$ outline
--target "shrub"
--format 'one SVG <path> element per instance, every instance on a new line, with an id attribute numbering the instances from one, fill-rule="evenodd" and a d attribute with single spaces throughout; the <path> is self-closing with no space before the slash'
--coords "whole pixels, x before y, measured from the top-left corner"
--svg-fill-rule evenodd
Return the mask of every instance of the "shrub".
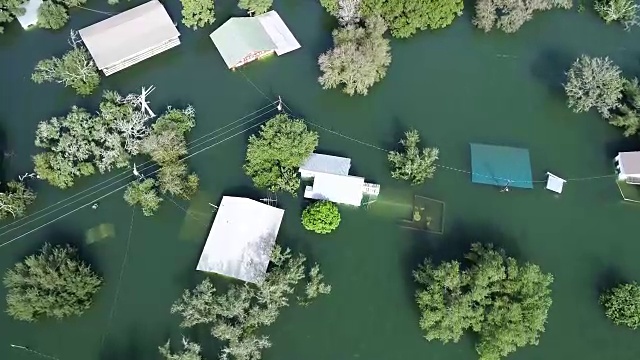
<path id="1" fill-rule="evenodd" d="M 318 201 L 308 206 L 302 213 L 302 223 L 305 229 L 321 234 L 327 234 L 335 230 L 340 225 L 341 217 L 337 205 L 329 201 Z"/>
<path id="2" fill-rule="evenodd" d="M 633 281 L 632 283 L 622 284 L 611 289 L 603 293 L 600 298 L 600 302 L 604 306 L 606 316 L 610 319 L 617 325 L 622 325 L 627 326 L 633 329 L 637 329 L 640 325 L 640 285 Z"/>

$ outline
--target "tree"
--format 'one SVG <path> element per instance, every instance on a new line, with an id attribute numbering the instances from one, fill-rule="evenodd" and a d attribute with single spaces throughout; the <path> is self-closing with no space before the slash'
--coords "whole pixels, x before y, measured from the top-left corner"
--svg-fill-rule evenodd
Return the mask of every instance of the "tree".
<path id="1" fill-rule="evenodd" d="M 153 179 L 147 179 L 141 182 L 132 182 L 127 188 L 124 194 L 124 198 L 127 203 L 132 206 L 139 205 L 142 209 L 144 216 L 152 216 L 158 209 L 163 199 L 159 196 L 155 188 L 157 182 Z"/>
<path id="2" fill-rule="evenodd" d="M 15 319 L 25 321 L 36 321 L 43 317 L 52 317 L 58 319 L 73 315 L 80 315 L 91 306 L 94 294 L 100 289 L 102 282 L 101 278 L 92 271 L 90 267 L 77 258 L 76 250 L 69 246 L 52 246 L 46 243 L 39 253 L 29 256 L 22 262 L 17 264 L 5 274 L 4 284 L 7 289 L 7 313 Z"/>
<path id="3" fill-rule="evenodd" d="M 556 8 L 570 9 L 572 6 L 572 0 L 476 0 L 476 4 L 475 9 L 476 13 L 473 19 L 473 24 L 486 32 L 495 27 L 507 33 L 512 33 L 516 31 L 526 22 L 532 19 L 534 11 L 544 11 Z"/>
<path id="4" fill-rule="evenodd" d="M 58 4 L 50 0 L 44 0 L 38 9 L 38 17 L 37 26 L 41 28 L 50 29 L 56 30 L 62 28 L 68 21 L 69 17 L 68 12 L 66 7 L 60 4 Z"/>
<path id="5" fill-rule="evenodd" d="M 197 192 L 199 181 L 198 176 L 194 173 L 187 175 L 187 165 L 182 161 L 161 166 L 158 175 L 158 183 L 160 191 L 164 194 L 168 193 L 173 196 L 177 196 L 188 200 Z"/>
<path id="6" fill-rule="evenodd" d="M 620 69 L 607 58 L 593 57 L 583 55 L 575 61 L 567 73 L 567 82 L 564 86 L 568 99 L 568 105 L 575 113 L 585 112 L 595 107 L 604 118 L 608 118 L 612 115 L 610 111 L 617 108 L 622 95 L 624 80 L 621 75 Z"/>
<path id="7" fill-rule="evenodd" d="M 305 278 L 304 269 L 305 258 L 302 254 L 292 255 L 289 249 L 282 251 L 277 244 L 271 255 L 272 264 L 264 279 L 255 286 L 247 284 L 231 284 L 226 292 L 220 294 L 207 278 L 192 290 L 186 290 L 180 299 L 172 305 L 171 312 L 180 314 L 182 318 L 181 327 L 190 327 L 200 324 L 210 325 L 212 335 L 225 343 L 218 358 L 222 360 L 234 359 L 241 360 L 260 359 L 262 350 L 271 346 L 268 336 L 262 334 L 261 330 L 276 321 L 282 308 L 288 306 L 290 298 L 294 295 L 298 283 Z M 320 293 L 328 293 L 326 284 L 321 284 L 322 275 L 317 268 L 314 275 Z"/>
<path id="8" fill-rule="evenodd" d="M 620 22 L 625 28 L 625 30 L 630 31 L 631 27 L 639 25 L 638 10 L 640 7 L 634 0 L 596 0 L 594 3 L 594 8 L 603 20 L 608 24 L 612 22 Z"/>
<path id="9" fill-rule="evenodd" d="M 186 26 L 196 30 L 201 27 L 204 27 L 211 24 L 215 21 L 214 4 L 214 0 L 180 0 L 182 4 L 182 23 Z"/>
<path id="10" fill-rule="evenodd" d="M 70 87 L 74 89 L 78 95 L 89 95 L 94 92 L 100 82 L 100 77 L 96 66 L 87 50 L 76 42 L 73 42 L 73 49 L 63 55 L 61 59 L 54 57 L 38 62 L 31 77 L 34 82 L 40 84 L 44 82 L 54 82 L 62 84 L 66 87 Z"/>
<path id="11" fill-rule="evenodd" d="M 627 326 L 635 330 L 640 326 L 640 286 L 635 282 L 619 285 L 603 293 L 600 297 L 600 303 L 604 306 L 606 316 L 610 319 L 617 325 L 622 325 Z"/>
<path id="12" fill-rule="evenodd" d="M 420 141 L 420 137 L 417 130 L 411 130 L 405 133 L 405 139 L 401 139 L 399 143 L 404 147 L 403 152 L 392 151 L 387 155 L 392 167 L 391 174 L 393 178 L 411 181 L 412 185 L 417 185 L 421 184 L 428 178 L 432 178 L 436 169 L 435 161 L 438 159 L 439 151 L 437 148 L 424 148 L 421 153 L 418 145 Z"/>
<path id="13" fill-rule="evenodd" d="M 307 306 L 311 301 L 317 297 L 322 294 L 329 294 L 332 289 L 331 285 L 327 284 L 323 282 L 324 276 L 320 271 L 320 266 L 316 263 L 309 272 L 309 280 L 305 288 L 305 298 L 300 304 Z"/>
<path id="14" fill-rule="evenodd" d="M 194 343 L 183 337 L 182 341 L 182 345 L 184 350 L 179 353 L 171 353 L 170 348 L 170 339 L 163 347 L 159 347 L 159 351 L 162 357 L 167 360 L 203 360 L 200 354 L 201 350 L 201 346 L 196 343 Z"/>
<path id="15" fill-rule="evenodd" d="M 367 95 L 369 88 L 385 77 L 387 68 L 391 62 L 389 41 L 383 37 L 386 27 L 383 20 L 377 17 L 367 19 L 365 28 L 356 25 L 352 25 L 334 30 L 333 34 L 334 48 L 320 55 L 318 62 L 322 74 L 318 80 L 324 89 L 332 89 L 344 84 L 343 91 L 350 95 L 358 94 Z"/>
<path id="16" fill-rule="evenodd" d="M 325 8 L 328 13 L 337 18 L 341 26 L 353 25 L 359 22 L 361 18 L 361 10 L 362 0 L 320 0 L 321 5 Z"/>
<path id="17" fill-rule="evenodd" d="M 247 11 L 251 16 L 256 15 L 260 15 L 265 13 L 269 11 L 273 4 L 273 0 L 239 0 L 238 5 L 239 8 Z"/>
<path id="18" fill-rule="evenodd" d="M 27 206 L 31 204 L 36 199 L 36 194 L 22 182 L 10 181 L 7 185 L 7 189 L 3 192 L 0 193 L 0 219 L 4 219 L 10 216 L 17 218 L 21 217 L 25 214 Z"/>
<path id="19" fill-rule="evenodd" d="M 335 230 L 339 226 L 341 218 L 338 207 L 335 203 L 328 201 L 318 201 L 309 205 L 302 213 L 302 223 L 305 229 L 321 234 L 327 234 Z"/>
<path id="20" fill-rule="evenodd" d="M 21 5 L 27 2 L 26 0 L 0 0 L 0 34 L 2 34 L 4 30 L 3 24 L 8 23 L 14 20 L 17 16 L 21 16 L 25 13 L 25 9 Z"/>
<path id="21" fill-rule="evenodd" d="M 630 80 L 624 79 L 623 84 L 622 97 L 622 101 L 617 110 L 612 115 L 609 120 L 609 123 L 615 126 L 621 127 L 625 129 L 623 135 L 627 137 L 634 135 L 640 130 L 640 87 L 636 78 Z"/>
<path id="22" fill-rule="evenodd" d="M 246 161 L 243 167 L 246 174 L 251 177 L 255 186 L 261 188 L 265 188 L 273 192 L 284 191 L 294 194 L 299 187 L 301 181 L 297 176 L 298 169 L 313 152 L 318 144 L 318 133 L 308 130 L 303 120 L 290 118 L 287 114 L 278 114 L 261 126 L 260 132 L 249 137 L 246 156 Z"/>
<path id="23" fill-rule="evenodd" d="M 515 259 L 506 256 L 503 250 L 494 249 L 492 245 L 483 245 L 476 243 L 471 246 L 471 252 L 466 255 L 467 265 L 456 261 L 444 262 L 435 267 L 428 258 L 413 274 L 420 287 L 416 294 L 416 300 L 421 313 L 420 326 L 425 332 L 426 340 L 440 340 L 446 343 L 450 341 L 457 342 L 466 330 L 476 332 L 479 340 L 475 347 L 481 359 L 492 360 L 507 356 L 519 347 L 538 344 L 540 333 L 544 331 L 548 310 L 551 306 L 550 287 L 553 280 L 552 275 L 543 273 L 537 265 L 526 263 L 520 266 Z"/>

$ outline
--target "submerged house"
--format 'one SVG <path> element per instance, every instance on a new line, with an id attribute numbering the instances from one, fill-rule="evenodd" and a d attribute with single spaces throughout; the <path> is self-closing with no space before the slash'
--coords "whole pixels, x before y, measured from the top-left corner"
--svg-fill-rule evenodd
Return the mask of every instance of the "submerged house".
<path id="1" fill-rule="evenodd" d="M 632 185 L 640 185 L 640 151 L 636 151 L 634 152 L 619 152 L 615 159 L 616 170 L 618 174 L 618 179 Z"/>
<path id="2" fill-rule="evenodd" d="M 279 56 L 295 50 L 301 46 L 276 11 L 272 10 L 264 14 L 252 17 L 243 17 L 231 18 L 212 33 L 210 37 L 221 55 L 228 68 L 233 69 L 265 56 L 275 53 Z"/>
<path id="3" fill-rule="evenodd" d="M 212 226 L 196 268 L 198 271 L 212 272 L 231 277 L 252 283 L 259 283 L 264 279 L 281 222 L 285 211 L 251 199 L 239 197 L 224 196 L 219 206 Z"/>
<path id="4" fill-rule="evenodd" d="M 24 14 L 15 17 L 18 21 L 25 30 L 30 28 L 36 26 L 38 21 L 38 15 L 39 9 L 42 4 L 43 0 L 29 0 L 19 6 L 25 10 Z"/>
<path id="5" fill-rule="evenodd" d="M 180 44 L 179 33 L 166 10 L 158 0 L 153 0 L 116 15 L 105 20 L 79 30 L 79 34 L 94 60 L 98 68 L 107 76 L 174 47 Z"/>
<path id="6" fill-rule="evenodd" d="M 302 179 L 313 179 L 313 186 L 306 186 L 304 193 L 305 198 L 320 200 L 326 200 L 338 203 L 356 206 L 360 206 L 364 195 L 377 196 L 381 187 L 378 184 L 366 183 L 364 178 L 350 175 L 348 174 L 351 164 L 351 159 L 342 157 L 313 153 L 299 169 Z"/>

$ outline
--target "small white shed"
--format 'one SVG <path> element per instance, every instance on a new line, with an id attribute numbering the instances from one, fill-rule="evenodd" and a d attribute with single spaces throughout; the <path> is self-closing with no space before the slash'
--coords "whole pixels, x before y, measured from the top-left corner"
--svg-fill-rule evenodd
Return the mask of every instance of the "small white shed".
<path id="1" fill-rule="evenodd" d="M 198 271 L 212 272 L 239 279 L 247 282 L 258 283 L 264 280 L 271 255 L 283 216 L 284 210 L 247 198 L 224 196 L 219 206 L 212 226 L 196 268 Z"/>
<path id="2" fill-rule="evenodd" d="M 618 179 L 624 181 L 629 184 L 640 184 L 640 151 L 633 152 L 620 152 L 615 158 L 616 169 L 618 173 Z"/>
<path id="3" fill-rule="evenodd" d="M 351 164 L 351 159 L 342 157 L 322 154 L 312 153 L 305 161 L 303 165 L 299 169 L 302 178 L 305 179 L 314 178 L 319 173 L 325 173 L 339 175 L 348 175 Z"/>
<path id="4" fill-rule="evenodd" d="M 562 193 L 563 187 L 566 180 L 563 179 L 549 172 L 546 172 L 547 176 L 548 176 L 546 188 L 547 189 L 551 191 L 555 192 L 559 194 Z"/>
<path id="5" fill-rule="evenodd" d="M 313 186 L 307 186 L 303 197 L 318 200 L 327 200 L 332 202 L 357 206 L 361 206 L 365 183 L 365 178 L 347 175 L 340 175 L 324 173 L 318 173 L 314 178 Z"/>

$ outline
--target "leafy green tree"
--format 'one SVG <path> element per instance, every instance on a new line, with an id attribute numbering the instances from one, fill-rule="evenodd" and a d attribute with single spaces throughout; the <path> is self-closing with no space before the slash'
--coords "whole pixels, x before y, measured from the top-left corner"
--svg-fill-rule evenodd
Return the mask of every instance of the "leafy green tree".
<path id="1" fill-rule="evenodd" d="M 309 279 L 306 285 L 305 290 L 305 298 L 299 303 L 305 306 L 309 304 L 313 300 L 322 294 L 329 294 L 332 289 L 331 285 L 327 284 L 323 282 L 324 276 L 320 271 L 320 266 L 316 263 L 309 272 Z"/>
<path id="2" fill-rule="evenodd" d="M 637 134 L 640 129 L 640 87 L 638 83 L 638 79 L 635 78 L 631 80 L 624 79 L 622 94 L 623 94 L 622 101 L 617 110 L 612 115 L 609 120 L 609 123 L 615 126 L 621 127 L 625 129 L 623 135 L 627 137 Z"/>
<path id="3" fill-rule="evenodd" d="M 367 95 L 370 87 L 385 77 L 387 69 L 391 61 L 389 41 L 383 37 L 386 27 L 383 20 L 377 16 L 367 19 L 365 28 L 353 25 L 334 30 L 333 34 L 334 48 L 320 55 L 318 62 L 322 74 L 318 80 L 324 89 L 331 89 L 343 85 L 343 91 L 350 95 L 358 94 Z"/>
<path id="4" fill-rule="evenodd" d="M 640 7 L 634 0 L 596 0 L 594 3 L 594 8 L 603 20 L 608 24 L 612 22 L 620 22 L 625 28 L 625 30 L 630 31 L 631 27 L 639 25 L 638 10 Z"/>
<path id="5" fill-rule="evenodd" d="M 388 26 L 392 35 L 397 38 L 407 38 L 415 34 L 417 30 L 436 29 L 450 25 L 457 16 L 461 15 L 464 3 L 460 0 L 363 0 L 361 5 L 362 9 L 362 13 L 365 18 L 373 16 L 380 16 L 384 19 Z"/>
<path id="6" fill-rule="evenodd" d="M 17 16 L 21 16 L 25 13 L 25 9 L 20 6 L 28 1 L 26 0 L 0 0 L 0 34 L 2 34 L 4 30 L 3 24 L 9 23 L 14 20 Z"/>
<path id="7" fill-rule="evenodd" d="M 194 30 L 211 24 L 215 21 L 214 0 L 180 0 L 182 4 L 182 23 L 186 26 Z"/>
<path id="8" fill-rule="evenodd" d="M 164 194 L 168 193 L 173 196 L 177 196 L 189 200 L 197 191 L 199 183 L 199 178 L 195 173 L 187 174 L 187 165 L 182 161 L 161 166 L 158 175 L 158 183 L 160 191 Z"/>
<path id="9" fill-rule="evenodd" d="M 68 246 L 52 246 L 46 243 L 39 253 L 29 256 L 22 262 L 17 264 L 5 274 L 3 283 L 7 289 L 7 313 L 15 319 L 25 321 L 35 321 L 45 317 L 50 317 L 58 319 L 73 315 L 80 315 L 91 306 L 94 294 L 100 289 L 103 280 L 92 271 L 90 267 L 77 258 L 76 250 Z"/>
<path id="10" fill-rule="evenodd" d="M 70 87 L 74 89 L 78 95 L 90 95 L 95 91 L 100 82 L 100 78 L 97 67 L 86 49 L 80 45 L 75 44 L 73 49 L 66 53 L 60 58 L 53 57 L 49 59 L 42 60 L 38 62 L 31 77 L 34 82 L 40 84 L 44 82 L 54 82 L 62 84 L 66 87 Z"/>
<path id="11" fill-rule="evenodd" d="M 142 209 L 144 216 L 152 216 L 159 208 L 160 204 L 163 200 L 156 191 L 156 181 L 153 179 L 147 179 L 141 182 L 132 182 L 127 188 L 124 194 L 124 198 L 127 203 L 132 206 L 139 205 Z"/>
<path id="12" fill-rule="evenodd" d="M 318 201 L 309 205 L 302 213 L 302 223 L 305 229 L 321 234 L 327 234 L 335 230 L 339 226 L 341 218 L 338 207 L 335 203 L 328 201 Z"/>
<path id="13" fill-rule="evenodd" d="M 640 325 L 640 286 L 635 282 L 619 285 L 603 293 L 600 297 L 600 303 L 604 306 L 606 316 L 610 319 L 617 325 L 627 326 L 633 329 L 637 329 Z"/>
<path id="14" fill-rule="evenodd" d="M 192 290 L 186 290 L 182 296 L 171 308 L 171 312 L 182 315 L 181 327 L 192 327 L 199 324 L 206 324 L 212 327 L 211 332 L 213 336 L 225 343 L 219 356 L 221 360 L 235 359 L 239 360 L 260 359 L 262 350 L 271 346 L 268 336 L 262 334 L 262 328 L 267 327 L 277 320 L 281 309 L 288 306 L 300 281 L 305 278 L 304 268 L 305 258 L 302 254 L 292 255 L 290 250 L 283 251 L 277 244 L 271 256 L 272 264 L 263 281 L 254 286 L 246 284 L 231 284 L 225 293 L 218 292 L 207 278 Z M 322 276 L 317 268 L 314 275 L 319 293 L 328 293 L 326 284 L 321 283 Z"/>
<path id="15" fill-rule="evenodd" d="M 31 204 L 36 198 L 36 193 L 21 182 L 11 181 L 7 185 L 6 191 L 0 193 L 0 219 L 4 219 L 10 216 L 17 218 L 21 217 L 25 214 L 27 206 Z"/>
<path id="16" fill-rule="evenodd" d="M 247 11 L 251 16 L 256 15 L 260 15 L 265 13 L 269 11 L 273 4 L 273 0 L 239 0 L 238 7 L 242 9 Z"/>
<path id="17" fill-rule="evenodd" d="M 466 330 L 471 330 L 479 336 L 476 348 L 481 360 L 497 360 L 513 352 L 519 347 L 538 344 L 540 333 L 544 331 L 548 311 L 551 305 L 550 286 L 553 280 L 552 275 L 543 273 L 537 265 L 527 263 L 520 265 L 515 259 L 506 256 L 503 250 L 495 249 L 490 245 L 476 243 L 471 246 L 471 252 L 465 255 L 467 263 L 463 264 L 454 260 L 435 266 L 427 259 L 413 274 L 420 287 L 416 294 L 417 303 L 421 313 L 420 326 L 424 331 L 427 340 L 439 340 L 445 343 L 450 341 L 457 342 Z"/>
<path id="18" fill-rule="evenodd" d="M 318 144 L 318 133 L 308 130 L 303 120 L 290 118 L 287 114 L 278 114 L 261 126 L 260 132 L 249 137 L 246 156 L 246 161 L 243 167 L 246 174 L 251 177 L 255 186 L 261 188 L 265 188 L 273 192 L 284 191 L 294 194 L 300 185 L 300 180 L 297 176 L 298 169 L 313 152 Z"/>
<path id="19" fill-rule="evenodd" d="M 68 21 L 69 17 L 68 12 L 66 7 L 60 4 L 58 4 L 50 0 L 44 0 L 38 9 L 38 19 L 37 26 L 41 28 L 50 29 L 56 30 L 62 28 Z"/>
<path id="20" fill-rule="evenodd" d="M 556 8 L 570 9 L 572 6 L 572 0 L 476 0 L 475 11 L 475 15 L 473 19 L 473 24 L 486 32 L 491 31 L 494 27 L 508 33 L 516 32 L 524 23 L 532 19 L 534 13 L 538 11 L 544 11 Z"/>
<path id="21" fill-rule="evenodd" d="M 577 113 L 589 111 L 592 108 L 596 108 L 604 118 L 608 119 L 611 115 L 611 110 L 616 109 L 622 96 L 624 81 L 621 75 L 621 71 L 617 65 L 613 64 L 609 58 L 591 57 L 583 55 L 575 61 L 567 73 L 567 82 L 564 86 L 568 99 L 568 107 Z"/>
<path id="22" fill-rule="evenodd" d="M 417 148 L 420 141 L 420 137 L 417 130 L 411 130 L 405 133 L 406 138 L 399 141 L 404 148 L 402 152 L 393 151 L 389 152 L 388 157 L 392 167 L 392 178 L 411 181 L 412 185 L 417 185 L 421 184 L 428 178 L 432 178 L 436 169 L 435 163 L 438 158 L 439 152 L 438 148 L 425 148 L 421 151 Z"/>
<path id="23" fill-rule="evenodd" d="M 201 347 L 196 343 L 194 343 L 183 337 L 182 342 L 183 350 L 178 353 L 172 353 L 170 349 L 170 339 L 163 347 L 159 347 L 159 351 L 162 357 L 167 360 L 202 360 L 201 354 Z"/>

